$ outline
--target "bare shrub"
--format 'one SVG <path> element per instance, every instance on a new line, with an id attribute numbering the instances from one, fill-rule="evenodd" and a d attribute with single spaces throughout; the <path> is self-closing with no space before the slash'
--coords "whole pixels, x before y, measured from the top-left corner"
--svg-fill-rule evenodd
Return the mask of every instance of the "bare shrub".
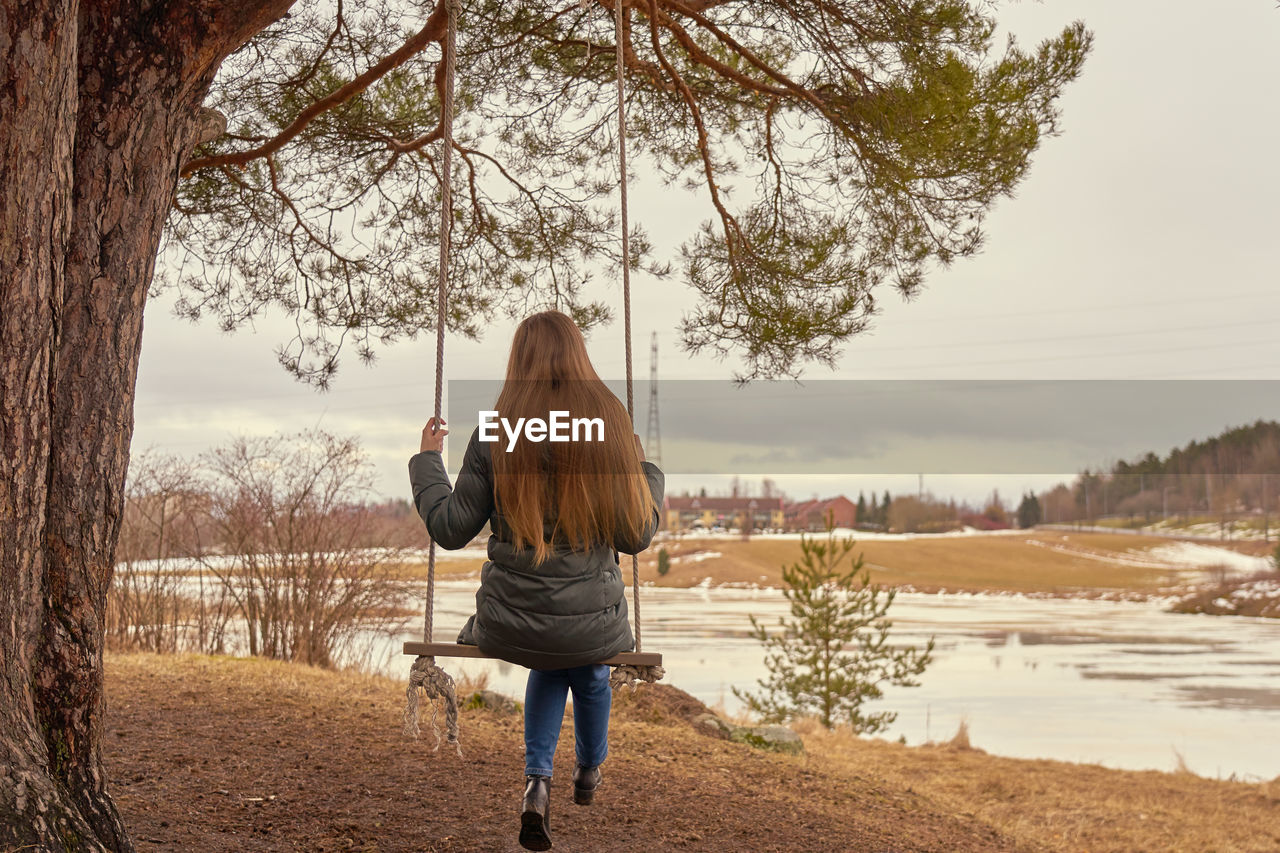
<path id="1" fill-rule="evenodd" d="M 201 552 L 201 523 L 208 513 L 209 498 L 193 464 L 178 457 L 147 451 L 132 458 L 116 564 L 107 600 L 105 637 L 112 648 L 167 652 L 195 649 L 204 652 L 221 652 L 230 611 L 226 595 L 206 588 L 205 574 L 198 561 L 189 558 Z"/>
<path id="2" fill-rule="evenodd" d="M 920 498 L 909 495 L 901 495 L 894 498 L 888 507 L 887 524 L 889 529 L 896 532 L 929 532 L 950 530 L 959 527 L 955 508 L 946 502 L 935 499 L 930 495 Z"/>
<path id="3" fill-rule="evenodd" d="M 369 654 L 375 639 L 403 624 L 403 594 L 391 571 L 402 561 L 402 546 L 372 547 L 380 521 L 372 503 L 372 469 L 356 441 L 317 431 L 263 438 L 240 438 L 206 455 L 206 464 L 212 475 L 211 522 L 224 558 L 205 557 L 205 564 L 220 578 L 245 624 L 248 651 L 254 655 L 331 667 L 340 654 L 348 658 Z"/>
<path id="4" fill-rule="evenodd" d="M 1197 776 L 1189 767 L 1182 753 L 1175 747 L 1171 747 L 1175 758 L 1175 768 L 1173 772 L 1175 775 L 1188 776 Z"/>
<path id="5" fill-rule="evenodd" d="M 953 737 L 942 745 L 944 748 L 956 751 L 977 751 L 971 744 L 968 721 L 962 718 L 959 723 L 957 731 Z"/>
<path id="6" fill-rule="evenodd" d="M 1171 605 L 1170 611 L 1178 613 L 1201 613 L 1213 615 L 1230 615 L 1254 617 L 1280 618 L 1280 570 L 1267 570 L 1243 576 L 1227 577 L 1225 572 L 1214 573 L 1212 581 L 1197 587 Z"/>
<path id="7" fill-rule="evenodd" d="M 473 693 L 489 690 L 490 676 L 488 670 L 481 670 L 474 672 L 463 668 L 456 677 L 456 691 L 458 696 L 469 695 Z"/>

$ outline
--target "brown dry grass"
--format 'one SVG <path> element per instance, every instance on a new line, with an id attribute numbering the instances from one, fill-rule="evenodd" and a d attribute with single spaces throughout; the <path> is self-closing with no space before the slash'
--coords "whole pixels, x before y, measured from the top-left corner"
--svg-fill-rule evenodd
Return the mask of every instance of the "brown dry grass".
<path id="1" fill-rule="evenodd" d="M 1113 560 L 1131 551 L 1144 551 L 1169 540 L 1111 534 L 1042 531 L 1019 535 L 1003 535 L 912 539 L 899 541 L 867 539 L 856 541 L 855 554 L 861 553 L 874 583 L 911 586 L 920 590 L 1001 590 L 1018 592 L 1068 593 L 1080 590 L 1114 590 L 1153 591 L 1176 580 L 1172 571 L 1120 564 Z M 781 567 L 798 559 L 799 547 L 795 540 L 756 538 L 748 541 L 686 538 L 664 544 L 674 560 L 666 577 L 656 576 L 656 545 L 641 558 L 642 578 L 665 586 L 690 587 L 710 576 L 715 583 L 781 584 Z M 711 552 L 721 556 L 693 561 L 679 558 Z"/>
<path id="2" fill-rule="evenodd" d="M 108 655 L 104 755 L 112 792 L 139 850 L 253 853 L 257 851 L 363 851 L 367 853 L 519 853 L 516 836 L 523 767 L 520 716 L 467 707 L 462 712 L 462 759 L 446 748 L 432 754 L 430 735 L 415 743 L 400 735 L 403 682 L 267 661 L 194 656 Z M 806 767 L 804 759 L 767 753 L 700 734 L 689 721 L 706 706 L 673 688 L 658 685 L 616 698 L 604 783 L 593 808 L 570 806 L 567 783 L 573 762 L 572 727 L 565 725 L 557 754 L 551 823 L 557 851 L 583 853 L 681 850 L 708 853 L 809 853 L 813 851 L 892 851 L 903 853 L 1034 853 L 1042 847 L 1019 844 L 980 820 L 953 814 L 920 794 L 846 775 L 827 777 Z"/>
<path id="3" fill-rule="evenodd" d="M 468 579 L 473 577 L 477 579 L 485 560 L 479 557 L 436 559 L 436 577 L 454 580 Z M 426 580 L 428 572 L 428 563 L 424 560 L 420 562 L 401 563 L 391 567 L 390 572 L 393 577 L 400 580 Z"/>
<path id="4" fill-rule="evenodd" d="M 966 744 L 967 732 L 935 747 L 911 747 L 798 724 L 809 752 L 801 757 L 774 755 L 701 735 L 688 721 L 706 708 L 671 686 L 618 694 L 606 780 L 597 809 L 566 807 L 564 787 L 554 788 L 557 850 L 602 853 L 638 850 L 763 851 L 992 851 L 1273 853 L 1280 848 L 1280 778 L 1263 785 L 1215 781 L 1188 774 L 1121 771 L 1090 765 L 994 757 Z M 394 680 L 261 660 L 141 655 L 107 655 L 108 712 L 105 752 L 112 789 L 141 851 L 515 851 L 513 824 L 520 787 L 520 718 L 472 708 L 463 711 L 464 760 L 403 739 L 398 732 L 404 685 Z M 566 725 L 557 757 L 557 778 L 567 778 L 573 752 L 571 728 Z"/>
<path id="5" fill-rule="evenodd" d="M 1057 594 L 1100 593 L 1127 591 L 1148 593 L 1182 583 L 1188 576 L 1176 570 L 1127 565 L 1115 561 L 1175 540 L 1163 538 L 1089 532 L 1081 533 L 1044 530 L 1018 534 L 982 535 L 899 540 L 857 539 L 854 554 L 861 553 L 874 583 L 910 586 L 921 591 L 998 591 Z M 798 540 L 755 538 L 748 540 L 687 537 L 655 543 L 640 559 L 642 581 L 675 588 L 693 587 L 709 576 L 713 583 L 781 585 L 782 566 L 793 562 L 800 556 Z M 484 561 L 480 558 L 450 558 L 437 561 L 437 576 L 454 580 L 477 578 Z M 396 576 L 405 579 L 426 579 L 426 563 L 411 563 L 397 567 Z M 657 574 L 657 552 L 664 546 L 672 557 L 670 571 L 664 577 Z M 704 559 L 687 559 L 710 553 L 720 555 Z M 624 563 L 624 574 L 630 577 L 629 563 Z M 1242 543 L 1241 549 L 1261 547 Z"/>
<path id="6" fill-rule="evenodd" d="M 1046 760 L 1027 760 L 990 756 L 971 744 L 965 724 L 951 740 L 922 748 L 855 736 L 846 730 L 826 732 L 812 720 L 797 723 L 809 753 L 809 766 L 832 776 L 855 776 L 920 793 L 955 813 L 987 822 L 1016 840 L 1065 853 L 1116 853 L 1201 851 L 1223 853 L 1275 853 L 1280 847 L 1280 777 L 1269 782 L 1250 783 L 1209 780 L 1188 772 L 1129 771 Z"/>

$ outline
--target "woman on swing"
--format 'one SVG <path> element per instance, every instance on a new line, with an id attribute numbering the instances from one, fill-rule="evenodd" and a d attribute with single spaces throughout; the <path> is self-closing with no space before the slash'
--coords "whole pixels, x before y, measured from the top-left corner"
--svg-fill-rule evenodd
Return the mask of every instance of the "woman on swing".
<path id="1" fill-rule="evenodd" d="M 521 418 L 539 418 L 549 423 L 551 411 L 567 412 L 569 418 L 600 418 L 604 436 L 592 428 L 568 442 L 530 441 L 522 435 L 509 451 L 506 432 L 499 427 L 497 442 L 481 441 L 479 428 L 470 437 L 456 483 L 451 487 L 441 456 L 446 429 L 432 417 L 422 432 L 421 451 L 408 462 L 415 504 L 434 542 L 448 550 L 463 548 L 489 523 L 488 558 L 483 567 L 474 613 L 457 642 L 477 645 L 484 654 L 529 668 L 524 707 L 525 785 L 519 841 L 528 850 L 550 849 L 548 817 L 553 762 L 568 692 L 572 692 L 577 765 L 573 775 L 574 803 L 588 805 L 602 779 L 599 767 L 605 760 L 611 699 L 608 666 L 597 662 L 634 647 L 617 553 L 635 554 L 647 548 L 658 526 L 665 475 L 645 458 L 625 408 L 600 380 L 589 359 L 583 336 L 570 317 L 555 310 L 525 318 L 514 334 L 504 383 L 495 407 L 500 418 L 513 425 Z"/>

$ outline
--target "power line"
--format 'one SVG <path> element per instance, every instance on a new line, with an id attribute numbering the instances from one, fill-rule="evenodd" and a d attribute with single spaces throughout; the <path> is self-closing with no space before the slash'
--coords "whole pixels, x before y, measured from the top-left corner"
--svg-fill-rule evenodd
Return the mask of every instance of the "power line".
<path id="1" fill-rule="evenodd" d="M 1094 353 L 1073 353 L 1068 355 L 1039 357 L 1009 357 L 995 360 L 951 362 L 919 365 L 905 365 L 892 367 L 888 369 L 914 370 L 964 366 L 983 366 L 1049 362 L 1099 358 L 1111 358 L 1116 356 L 1176 353 L 1211 350 L 1276 343 L 1277 338 L 1271 338 L 1248 341 L 1234 341 L 1229 343 L 1163 348 L 1154 348 Z"/>
<path id="2" fill-rule="evenodd" d="M 1228 301 L 1244 299 L 1258 299 L 1276 296 L 1277 290 L 1261 290 L 1252 292 L 1232 293 L 1213 297 L 1208 299 L 1197 297 L 1179 300 L 1165 299 L 1126 303 L 1080 305 L 1053 304 L 1025 311 L 984 314 L 966 317 L 951 317 L 920 320 L 916 321 L 917 325 L 936 325 L 940 324 L 953 325 L 958 321 L 966 321 L 990 319 L 1006 319 L 1044 316 L 1047 308 L 1055 315 L 1085 313 L 1094 314 L 1132 308 L 1141 308 L 1147 311 L 1173 305 L 1214 305 Z M 1072 300 L 1073 304 L 1080 301 Z"/>
<path id="3" fill-rule="evenodd" d="M 1041 336 L 1030 338 L 978 341 L 931 344 L 907 344 L 859 349 L 858 352 L 871 352 L 936 349 L 946 350 L 967 347 L 1001 346 L 1015 344 L 1104 339 L 1115 338 L 1120 339 L 1142 335 L 1164 334 L 1172 332 L 1202 332 L 1223 329 L 1262 326 L 1275 326 L 1275 320 L 1254 320 L 1212 325 L 1199 324 L 1181 327 L 1167 327 L 1156 329 L 1128 330 L 1121 332 L 1108 332 L 1055 336 Z"/>
<path id="4" fill-rule="evenodd" d="M 927 350 L 939 350 L 946 351 L 974 347 L 983 347 L 1089 340 L 1125 339 L 1138 336 L 1186 332 L 1200 333 L 1217 330 L 1276 325 L 1274 320 L 1252 320 L 1210 325 L 1200 324 L 1187 326 L 1129 330 L 1118 332 L 1104 332 L 1025 338 L 926 344 L 907 344 L 863 347 L 858 345 L 858 338 L 854 338 L 845 357 L 876 353 Z M 1044 316 L 1042 312 L 1033 312 L 1037 316 Z M 1195 349 L 1195 347 L 1181 347 L 1177 349 Z M 1090 312 L 1101 309 L 1089 308 Z M 947 321 L 954 325 L 955 320 Z M 949 363 L 941 366 L 953 366 Z"/>

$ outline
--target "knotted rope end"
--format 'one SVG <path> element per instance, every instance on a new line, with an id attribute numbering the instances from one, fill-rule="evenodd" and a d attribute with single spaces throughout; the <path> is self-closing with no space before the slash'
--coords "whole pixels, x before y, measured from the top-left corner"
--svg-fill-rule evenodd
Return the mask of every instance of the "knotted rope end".
<path id="1" fill-rule="evenodd" d="M 640 682 L 653 683 L 665 677 L 665 669 L 659 665 L 640 665 L 622 664 L 614 668 L 610 676 L 610 688 L 617 689 L 628 685 L 633 693 Z"/>
<path id="2" fill-rule="evenodd" d="M 433 656 L 419 656 L 412 665 L 406 695 L 403 730 L 406 736 L 416 739 L 420 736 L 419 719 L 420 695 L 430 700 L 432 706 L 431 725 L 435 740 L 433 752 L 439 751 L 441 739 L 439 729 L 436 722 L 439 708 L 435 700 L 444 699 L 447 742 L 454 746 L 459 758 L 463 757 L 459 740 L 459 714 L 455 683 L 451 676 L 436 664 Z"/>

